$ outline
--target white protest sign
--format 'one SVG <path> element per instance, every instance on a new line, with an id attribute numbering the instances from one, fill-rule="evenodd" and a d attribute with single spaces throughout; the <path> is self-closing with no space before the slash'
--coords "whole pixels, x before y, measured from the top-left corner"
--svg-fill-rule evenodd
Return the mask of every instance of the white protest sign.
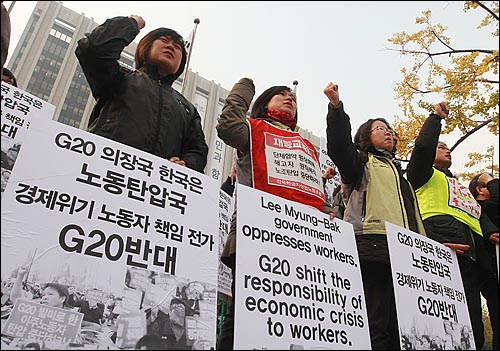
<path id="1" fill-rule="evenodd" d="M 118 348 L 123 349 L 134 349 L 138 341 L 143 335 L 147 334 L 147 323 L 145 315 L 141 313 L 124 313 L 119 316 L 117 320 L 117 327 L 116 344 Z"/>
<path id="2" fill-rule="evenodd" d="M 329 217 L 316 209 L 238 184 L 237 223 L 238 233 L 236 263 L 236 273 L 234 349 L 288 349 L 300 347 L 307 349 L 370 349 L 370 342 L 366 310 L 358 256 L 352 225 L 337 219 L 330 221 Z"/>
<path id="3" fill-rule="evenodd" d="M 232 273 L 230 268 L 221 262 L 220 259 L 229 231 L 230 223 L 234 208 L 234 203 L 232 197 L 222 190 L 219 190 L 220 199 L 219 200 L 219 268 L 218 291 L 226 295 L 231 296 Z"/>
<path id="4" fill-rule="evenodd" d="M 407 349 L 475 349 L 473 335 L 464 291 L 456 255 L 454 251 L 431 239 L 390 223 L 386 222 L 386 227 L 399 327 L 401 347 Z"/>
<path id="5" fill-rule="evenodd" d="M 125 145 L 52 121 L 33 120 L 31 126 L 2 201 L 1 235 L 1 270 L 2 278 L 11 276 L 17 269 L 33 259 L 26 280 L 29 285 L 53 281 L 81 290 L 95 288 L 126 301 L 132 297 L 135 302 L 123 307 L 134 309 L 126 312 L 143 312 L 152 305 L 143 306 L 141 297 L 145 295 L 149 285 L 175 277 L 181 287 L 192 281 L 200 282 L 204 289 L 204 301 L 210 304 L 212 313 L 209 325 L 210 344 L 215 347 L 216 303 L 215 295 L 218 273 L 218 219 L 219 183 L 202 174 Z M 146 279 L 130 281 L 132 274 L 126 272 L 133 268 L 147 271 Z"/>
<path id="6" fill-rule="evenodd" d="M 212 130 L 212 146 L 210 150 L 206 168 L 210 176 L 220 182 L 221 180 L 225 158 L 226 146 L 222 140 L 218 135 L 216 128 L 214 127 Z M 218 123 L 224 104 L 219 102 L 217 106 L 217 112 L 214 119 L 214 126 Z"/>
<path id="7" fill-rule="evenodd" d="M 328 167 L 333 167 L 336 171 L 337 168 L 331 159 L 328 155 L 327 150 L 327 140 L 321 136 L 320 141 L 320 147 L 319 158 L 321 171 L 323 175 Z M 337 171 L 337 173 L 333 178 L 326 180 L 325 189 L 325 193 L 326 201 L 331 204 L 333 203 L 333 198 L 332 194 L 338 184 L 340 184 L 340 175 Z"/>
<path id="8" fill-rule="evenodd" d="M 66 309 L 58 308 L 32 301 L 20 299 L 17 299 L 10 315 L 6 322 L 2 327 L 2 334 L 21 339 L 33 339 L 41 341 L 57 341 L 67 343 L 72 342 L 76 342 L 81 323 L 83 319 L 83 314 L 81 313 Z"/>
<path id="9" fill-rule="evenodd" d="M 2 81 L 1 86 L 1 188 L 2 196 L 8 182 L 10 175 L 13 170 L 18 153 L 27 133 L 30 124 L 33 119 L 40 119 L 47 120 L 52 119 L 55 110 L 55 106 L 44 101 L 35 96 Z"/>

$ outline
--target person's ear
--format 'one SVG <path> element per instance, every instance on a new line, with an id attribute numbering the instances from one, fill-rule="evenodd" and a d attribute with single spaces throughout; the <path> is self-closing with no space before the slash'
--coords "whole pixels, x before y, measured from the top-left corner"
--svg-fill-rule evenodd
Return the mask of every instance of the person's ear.
<path id="1" fill-rule="evenodd" d="M 478 196 L 483 195 L 487 192 L 487 191 L 486 187 L 483 187 L 479 185 L 477 187 L 476 185 L 476 190 L 478 194 Z"/>

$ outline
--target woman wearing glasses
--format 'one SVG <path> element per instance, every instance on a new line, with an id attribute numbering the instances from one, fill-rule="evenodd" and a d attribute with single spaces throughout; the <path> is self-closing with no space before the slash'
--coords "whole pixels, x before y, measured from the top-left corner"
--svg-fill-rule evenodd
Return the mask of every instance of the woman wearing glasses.
<path id="1" fill-rule="evenodd" d="M 337 166 L 342 179 L 342 196 L 347 204 L 343 220 L 352 224 L 355 232 L 366 302 L 372 349 L 400 349 L 398 326 L 385 226 L 386 221 L 424 235 L 425 233 L 419 212 L 414 191 L 405 179 L 399 163 L 394 157 L 396 149 L 396 137 L 388 122 L 383 118 L 370 119 L 361 125 L 355 134 L 354 143 L 351 137 L 351 128 L 349 116 L 345 113 L 343 104 L 340 100 L 338 86 L 330 82 L 323 91 L 329 99 L 326 130 L 328 155 Z"/>

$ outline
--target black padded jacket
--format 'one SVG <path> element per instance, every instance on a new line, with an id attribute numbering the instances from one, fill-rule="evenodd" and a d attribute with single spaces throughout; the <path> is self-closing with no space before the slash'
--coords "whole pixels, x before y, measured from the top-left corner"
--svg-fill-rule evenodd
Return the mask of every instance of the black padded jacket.
<path id="1" fill-rule="evenodd" d="M 195 107 L 183 96 L 172 88 L 172 84 L 183 71 L 183 66 L 174 74 L 160 76 L 156 67 L 147 65 L 135 70 L 121 66 L 118 61 L 124 48 L 131 43 L 139 32 L 136 20 L 126 17 L 116 17 L 108 20 L 78 41 L 78 45 L 75 52 L 97 102 L 89 121 L 88 131 L 166 159 L 176 156 L 185 161 L 188 167 L 202 173 L 207 161 L 208 148 L 201 124 L 201 119 Z"/>

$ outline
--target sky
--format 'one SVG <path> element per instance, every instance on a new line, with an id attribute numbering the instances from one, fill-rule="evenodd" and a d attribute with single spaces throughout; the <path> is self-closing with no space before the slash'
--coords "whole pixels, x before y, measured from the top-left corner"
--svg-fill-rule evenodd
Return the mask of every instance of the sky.
<path id="1" fill-rule="evenodd" d="M 204 78 L 213 81 L 228 90 L 242 77 L 253 78 L 256 88 L 256 97 L 271 85 L 286 85 L 292 87 L 293 81 L 297 80 L 299 125 L 320 137 L 325 137 L 328 100 L 322 91 L 330 80 L 339 85 L 340 97 L 351 120 L 353 134 L 366 119 L 383 116 L 391 123 L 397 115 L 402 115 L 393 89 L 402 79 L 401 68 L 411 66 L 411 59 L 392 50 L 388 39 L 398 32 L 413 33 L 421 29 L 414 21 L 424 10 L 431 9 L 433 22 L 444 24 L 455 48 L 498 48 L 498 42 L 484 32 L 476 29 L 486 12 L 479 10 L 463 13 L 463 1 L 398 1 L 394 2 L 374 1 L 343 2 L 339 1 L 236 1 L 232 2 L 208 1 L 204 2 L 192 1 L 64 1 L 63 5 L 100 23 L 114 16 L 141 15 L 147 23 L 136 38 L 136 43 L 148 32 L 159 27 L 170 27 L 186 37 L 193 30 L 195 17 L 199 19 L 189 68 Z M 497 164 L 499 139 L 485 132 L 478 132 L 460 145 L 453 153 L 452 172 L 464 171 L 463 164 L 468 161 L 467 154 L 474 151 L 485 152 L 487 146 L 494 145 Z M 36 2 L 31 1 L 16 1 L 11 14 L 12 31 L 10 52 L 12 55 Z M 460 138 L 459 134 L 453 133 L 441 137 L 450 147 Z M 441 97 L 433 95 L 428 101 L 434 104 L 442 101 Z M 7 9 L 11 2 L 5 1 Z"/>

